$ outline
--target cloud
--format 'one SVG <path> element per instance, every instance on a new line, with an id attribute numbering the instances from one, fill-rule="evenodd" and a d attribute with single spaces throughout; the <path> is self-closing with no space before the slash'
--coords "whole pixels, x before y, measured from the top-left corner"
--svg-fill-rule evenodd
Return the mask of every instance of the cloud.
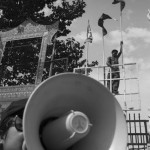
<path id="1" fill-rule="evenodd" d="M 54 13 L 53 12 L 52 9 L 48 8 L 47 3 L 44 8 L 37 13 L 44 13 L 44 15 L 45 17 L 50 15 Z"/>
<path id="2" fill-rule="evenodd" d="M 79 33 L 74 36 L 73 36 L 77 41 L 81 42 L 85 41 L 86 37 L 86 32 L 82 32 L 80 33 Z"/>
<path id="3" fill-rule="evenodd" d="M 150 41 L 150 31 L 148 29 L 144 28 L 131 27 L 126 29 L 126 34 L 127 38 L 138 39 L 139 38 L 144 40 L 145 42 Z"/>
<path id="4" fill-rule="evenodd" d="M 110 43 L 114 45 L 118 44 L 119 41 L 120 43 L 121 35 L 121 34 L 119 30 L 113 30 L 115 31 L 111 31 L 108 36 L 110 37 L 108 39 L 109 43 Z"/>
<path id="5" fill-rule="evenodd" d="M 119 30 L 114 30 L 116 31 L 111 31 L 109 34 L 109 38 L 105 40 L 107 40 L 107 44 L 108 44 L 112 47 L 117 48 L 115 49 L 120 49 L 120 44 L 119 44 L 121 40 L 121 34 Z M 130 55 L 129 54 L 137 49 L 137 45 L 135 45 L 131 39 L 129 39 L 126 32 L 122 32 L 124 45 L 123 47 L 126 55 Z"/>
<path id="6" fill-rule="evenodd" d="M 97 32 L 94 32 L 93 35 L 93 42 L 96 43 L 100 42 L 102 39 L 101 35 Z"/>
<path id="7" fill-rule="evenodd" d="M 122 31 L 123 37 L 125 40 L 140 39 L 141 39 L 145 42 L 150 42 L 150 30 L 149 30 L 145 28 L 129 27 L 124 31 Z M 116 31 L 111 31 L 109 34 L 112 39 L 111 42 L 115 44 L 116 43 L 119 41 L 120 41 L 121 37 L 121 33 L 120 30 L 114 30 Z"/>
<path id="8" fill-rule="evenodd" d="M 133 11 L 129 9 L 127 9 L 125 13 L 125 18 L 126 16 L 127 20 L 130 20 L 131 18 L 132 13 L 133 15 Z"/>
<path id="9" fill-rule="evenodd" d="M 140 66 L 140 70 L 144 71 L 145 72 L 147 70 L 149 70 L 150 73 L 150 62 L 147 62 L 142 59 L 141 58 L 138 62 L 139 66 Z M 148 73 L 148 72 L 147 71 L 147 73 Z"/>
<path id="10" fill-rule="evenodd" d="M 145 28 L 129 27 L 123 31 L 122 32 L 123 37 L 124 45 L 125 54 L 130 55 L 130 53 L 135 51 L 139 49 L 139 48 L 143 48 L 148 46 L 149 43 L 150 45 L 150 30 L 149 30 Z M 117 47 L 115 48 L 119 48 L 118 42 L 119 44 L 121 40 L 121 34 L 120 30 L 115 30 L 110 32 L 107 39 L 106 39 L 108 44 L 115 46 Z"/>
<path id="11" fill-rule="evenodd" d="M 136 61 L 136 65 L 137 64 L 140 71 L 144 74 L 150 74 L 150 62 L 148 61 L 146 61 L 142 58 L 129 57 L 125 57 L 124 59 L 124 63 L 126 64 L 131 63 L 135 63 Z"/>
<path id="12" fill-rule="evenodd" d="M 76 36 L 73 36 L 76 40 L 80 42 L 84 42 L 86 39 L 86 35 L 87 33 L 83 31 L 83 32 L 80 33 L 75 35 Z M 92 32 L 93 39 L 93 43 L 98 43 L 102 40 L 101 35 L 97 32 Z"/>
<path id="13" fill-rule="evenodd" d="M 60 6 L 61 8 L 62 6 L 62 0 L 58 0 L 52 4 L 56 7 Z"/>
<path id="14" fill-rule="evenodd" d="M 67 3 L 68 1 L 70 5 L 72 5 L 74 0 L 66 0 Z"/>

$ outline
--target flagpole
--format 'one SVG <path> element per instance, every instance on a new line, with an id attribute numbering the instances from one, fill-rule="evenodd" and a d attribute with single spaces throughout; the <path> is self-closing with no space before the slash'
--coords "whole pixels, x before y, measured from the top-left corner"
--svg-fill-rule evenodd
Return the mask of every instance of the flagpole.
<path id="1" fill-rule="evenodd" d="M 105 66 L 104 68 L 105 64 L 105 49 L 104 40 L 103 27 L 102 29 L 102 35 L 103 47 L 103 65 L 104 77 L 104 87 L 106 85 L 105 80 Z"/>
<path id="2" fill-rule="evenodd" d="M 102 40 L 103 40 L 103 66 L 105 65 L 105 46 L 104 46 L 104 35 L 103 35 L 103 31 L 102 31 Z M 103 29 L 102 29 L 103 30 Z"/>
<path id="3" fill-rule="evenodd" d="M 86 57 L 86 66 L 85 75 L 88 75 L 87 69 L 88 65 L 88 54 L 89 46 L 89 42 L 85 42 L 87 43 L 86 46 L 87 44 Z"/>
<path id="4" fill-rule="evenodd" d="M 124 104 L 126 108 L 126 86 L 125 73 L 124 60 L 124 55 L 123 48 L 123 44 L 122 47 L 122 66 L 123 72 L 124 86 Z M 123 40 L 122 27 L 122 4 L 120 1 L 120 25 L 121 37 L 122 42 Z M 121 46 L 121 45 L 120 44 L 120 46 Z"/>
<path id="5" fill-rule="evenodd" d="M 121 41 L 123 41 L 123 37 L 122 28 L 122 14 L 121 5 L 122 5 L 120 1 L 120 27 L 121 37 Z M 122 66 L 123 64 L 122 69 L 124 66 L 124 62 L 123 49 L 122 52 Z M 122 44 L 122 46 L 123 46 L 123 45 Z"/>

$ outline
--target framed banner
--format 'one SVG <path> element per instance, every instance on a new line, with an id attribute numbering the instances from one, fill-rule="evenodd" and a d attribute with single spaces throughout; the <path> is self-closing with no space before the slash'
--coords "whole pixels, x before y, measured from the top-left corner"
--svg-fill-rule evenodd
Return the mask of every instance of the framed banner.
<path id="1" fill-rule="evenodd" d="M 16 28 L 6 32 L 0 32 L 1 42 L 2 45 L 0 61 L 0 103 L 3 102 L 11 102 L 11 101 L 23 98 L 29 97 L 32 92 L 36 86 L 42 82 L 42 77 L 45 59 L 46 52 L 47 48 L 47 44 L 51 44 L 51 40 L 54 34 L 57 32 L 58 28 L 58 22 L 55 23 L 51 25 L 43 26 L 45 25 L 40 25 L 35 23 L 30 20 L 28 20 L 23 23 Z"/>

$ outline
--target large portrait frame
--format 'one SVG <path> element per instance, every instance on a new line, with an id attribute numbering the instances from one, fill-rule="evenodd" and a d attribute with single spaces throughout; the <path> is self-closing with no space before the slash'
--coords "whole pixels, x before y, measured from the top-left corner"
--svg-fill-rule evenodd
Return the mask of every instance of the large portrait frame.
<path id="1" fill-rule="evenodd" d="M 28 98 L 38 84 L 39 85 L 42 81 L 43 68 L 44 66 L 45 58 L 47 46 L 48 43 L 51 43 L 51 40 L 54 35 L 56 32 L 58 27 L 58 23 L 57 22 L 51 25 L 40 25 L 35 23 L 30 20 L 26 21 L 22 24 L 16 28 L 13 29 L 6 32 L 0 32 L 1 40 L 3 45 L 2 54 L 5 52 L 6 45 L 8 41 L 14 41 L 26 39 L 37 38 L 41 38 L 41 42 L 39 54 L 38 59 L 37 68 L 36 72 L 35 83 L 34 84 L 26 85 L 8 86 L 0 86 L 0 103 L 9 102 L 16 100 L 22 99 L 24 98 Z M 0 61 L 1 63 L 1 59 Z"/>

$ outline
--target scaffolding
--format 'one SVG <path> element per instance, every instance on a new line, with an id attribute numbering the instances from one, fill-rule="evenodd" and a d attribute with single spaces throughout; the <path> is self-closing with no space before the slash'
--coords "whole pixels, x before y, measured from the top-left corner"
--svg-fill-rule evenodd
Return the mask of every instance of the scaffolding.
<path id="1" fill-rule="evenodd" d="M 80 73 L 95 79 L 106 87 L 112 92 L 112 86 L 111 82 L 114 80 L 119 80 L 120 84 L 119 85 L 119 93 L 116 95 L 114 95 L 121 106 L 126 115 L 126 119 L 128 134 L 127 150 L 149 150 L 150 146 L 149 144 L 149 140 L 148 125 L 149 121 L 144 119 L 141 119 L 140 113 L 139 112 L 137 116 L 134 112 L 138 112 L 141 111 L 140 89 L 139 84 L 139 73 L 138 64 L 134 63 L 127 63 L 129 64 L 119 65 L 113 65 L 119 67 L 120 78 L 113 78 L 112 80 L 111 75 L 109 79 L 108 77 L 108 73 L 112 73 L 110 67 L 106 66 L 87 67 L 81 68 L 76 68 L 74 69 L 74 73 Z M 107 82 L 109 81 L 110 83 L 110 87 L 107 87 Z"/>
<path id="2" fill-rule="evenodd" d="M 111 70 L 110 67 L 106 66 L 87 67 L 81 68 L 76 68 L 74 69 L 74 73 L 80 73 L 86 75 L 95 79 L 108 88 L 107 85 L 108 80 L 110 83 L 110 87 L 109 88 L 111 93 L 111 89 L 112 84 L 111 84 L 113 80 L 119 80 L 120 84 L 119 85 L 119 93 L 115 95 L 114 95 L 120 104 L 123 110 L 126 111 L 139 111 L 141 110 L 140 93 L 139 83 L 138 66 L 136 63 L 127 63 L 129 64 L 124 64 L 124 66 L 120 65 L 113 65 L 119 67 L 120 78 L 114 78 L 112 79 L 110 75 L 110 78 L 108 79 L 107 76 L 109 72 L 111 75 Z"/>

